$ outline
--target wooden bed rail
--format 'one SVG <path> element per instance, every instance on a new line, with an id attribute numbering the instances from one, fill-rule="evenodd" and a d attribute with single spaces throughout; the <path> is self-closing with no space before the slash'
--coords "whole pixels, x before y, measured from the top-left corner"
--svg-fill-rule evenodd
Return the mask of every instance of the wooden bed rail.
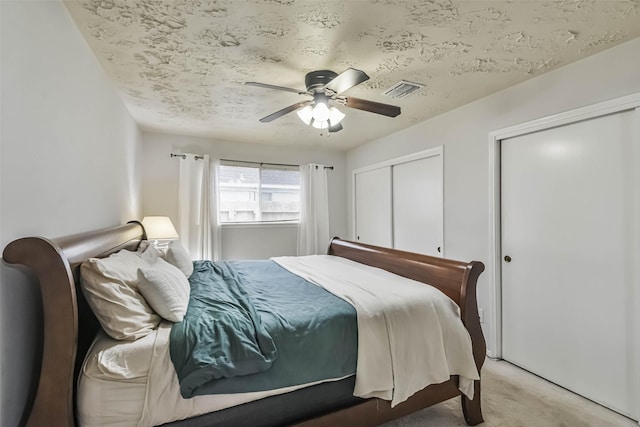
<path id="1" fill-rule="evenodd" d="M 329 245 L 328 254 L 344 257 L 364 264 L 384 269 L 398 275 L 429 284 L 439 289 L 453 300 L 460 307 L 462 320 L 471 335 L 473 343 L 474 358 L 479 370 L 484 362 L 486 354 L 486 344 L 480 325 L 476 293 L 477 279 L 484 270 L 484 264 L 477 261 L 463 262 L 366 244 L 345 240 L 335 237 Z"/>
<path id="2" fill-rule="evenodd" d="M 368 265 L 384 269 L 398 275 L 432 285 L 450 297 L 460 308 L 461 319 L 469 333 L 472 343 L 473 356 L 479 373 L 486 357 L 486 344 L 479 320 L 476 291 L 478 277 L 484 270 L 484 264 L 478 261 L 464 262 L 419 254 L 334 238 L 329 245 L 328 254 L 347 258 Z M 447 383 L 430 386 L 413 396 L 406 402 L 395 408 L 388 408 L 381 413 L 380 417 L 392 417 L 384 419 L 391 419 L 403 415 L 403 405 L 414 405 L 418 399 L 422 403 L 432 400 L 436 402 L 445 400 L 449 392 Z M 480 399 L 481 395 L 480 381 L 474 381 L 474 399 L 469 399 L 461 394 L 462 407 L 465 419 L 469 425 L 476 425 L 483 422 Z M 386 408 L 389 402 L 379 402 Z M 363 413 L 371 412 L 365 409 Z"/>

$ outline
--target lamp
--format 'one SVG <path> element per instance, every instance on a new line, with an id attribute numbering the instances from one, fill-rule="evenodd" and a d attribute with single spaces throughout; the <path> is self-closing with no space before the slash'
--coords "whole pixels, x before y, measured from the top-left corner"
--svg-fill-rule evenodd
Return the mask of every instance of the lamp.
<path id="1" fill-rule="evenodd" d="M 338 125 L 346 115 L 334 107 L 328 107 L 325 99 L 316 99 L 315 106 L 308 105 L 297 111 L 299 118 L 306 124 L 318 129 L 324 129 Z"/>
<path id="2" fill-rule="evenodd" d="M 153 242 L 156 247 L 162 248 L 168 246 L 169 241 L 173 240 L 177 240 L 179 236 L 169 217 L 163 216 L 147 216 L 142 219 L 142 224 L 145 230 L 146 234 L 148 240 Z"/>

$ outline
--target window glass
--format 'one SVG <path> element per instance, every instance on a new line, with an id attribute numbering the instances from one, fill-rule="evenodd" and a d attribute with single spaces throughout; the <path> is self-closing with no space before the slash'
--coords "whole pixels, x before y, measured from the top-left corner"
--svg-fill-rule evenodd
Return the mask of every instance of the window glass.
<path id="1" fill-rule="evenodd" d="M 222 223 L 272 222 L 289 221 L 298 221 L 300 209 L 300 174 L 297 169 L 262 165 L 248 165 L 232 163 L 228 164 L 222 163 L 219 169 L 219 199 L 220 219 Z"/>

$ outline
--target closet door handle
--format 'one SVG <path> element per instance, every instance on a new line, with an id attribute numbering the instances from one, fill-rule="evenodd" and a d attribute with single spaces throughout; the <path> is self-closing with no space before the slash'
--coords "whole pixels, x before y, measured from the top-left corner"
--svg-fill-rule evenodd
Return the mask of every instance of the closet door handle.
<path id="1" fill-rule="evenodd" d="M 441 247 L 438 247 L 437 250 L 438 253 L 441 253 Z"/>
<path id="2" fill-rule="evenodd" d="M 509 255 L 507 255 L 504 257 L 504 261 L 508 263 L 510 263 L 512 259 Z"/>

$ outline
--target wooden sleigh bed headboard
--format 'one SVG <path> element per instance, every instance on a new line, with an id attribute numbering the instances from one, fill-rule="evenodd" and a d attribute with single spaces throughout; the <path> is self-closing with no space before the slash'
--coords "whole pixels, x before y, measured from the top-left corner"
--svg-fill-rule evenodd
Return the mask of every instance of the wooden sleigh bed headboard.
<path id="1" fill-rule="evenodd" d="M 75 426 L 75 385 L 82 362 L 100 326 L 79 289 L 79 265 L 91 257 L 104 257 L 121 249 L 135 250 L 145 237 L 145 230 L 139 222 L 134 221 L 125 225 L 52 239 L 37 237 L 28 237 L 13 241 L 4 249 L 3 258 L 7 263 L 24 265 L 34 270 L 39 280 L 43 303 L 44 337 L 42 361 L 36 394 L 26 426 Z M 479 262 L 466 263 L 362 244 L 333 238 L 328 253 L 380 268 L 437 287 L 460 306 L 462 320 L 472 339 L 474 358 L 479 371 L 484 361 L 486 348 L 479 321 L 476 298 L 476 281 L 485 267 Z M 456 377 L 452 377 L 448 382 L 429 386 L 403 403 L 393 408 L 387 402 L 370 399 L 357 405 L 297 424 L 306 427 L 353 425 L 356 419 L 358 425 L 375 425 L 459 395 Z M 475 381 L 475 398 L 471 400 L 462 395 L 462 405 L 465 418 L 471 426 L 483 422 L 480 405 L 480 381 Z"/>

